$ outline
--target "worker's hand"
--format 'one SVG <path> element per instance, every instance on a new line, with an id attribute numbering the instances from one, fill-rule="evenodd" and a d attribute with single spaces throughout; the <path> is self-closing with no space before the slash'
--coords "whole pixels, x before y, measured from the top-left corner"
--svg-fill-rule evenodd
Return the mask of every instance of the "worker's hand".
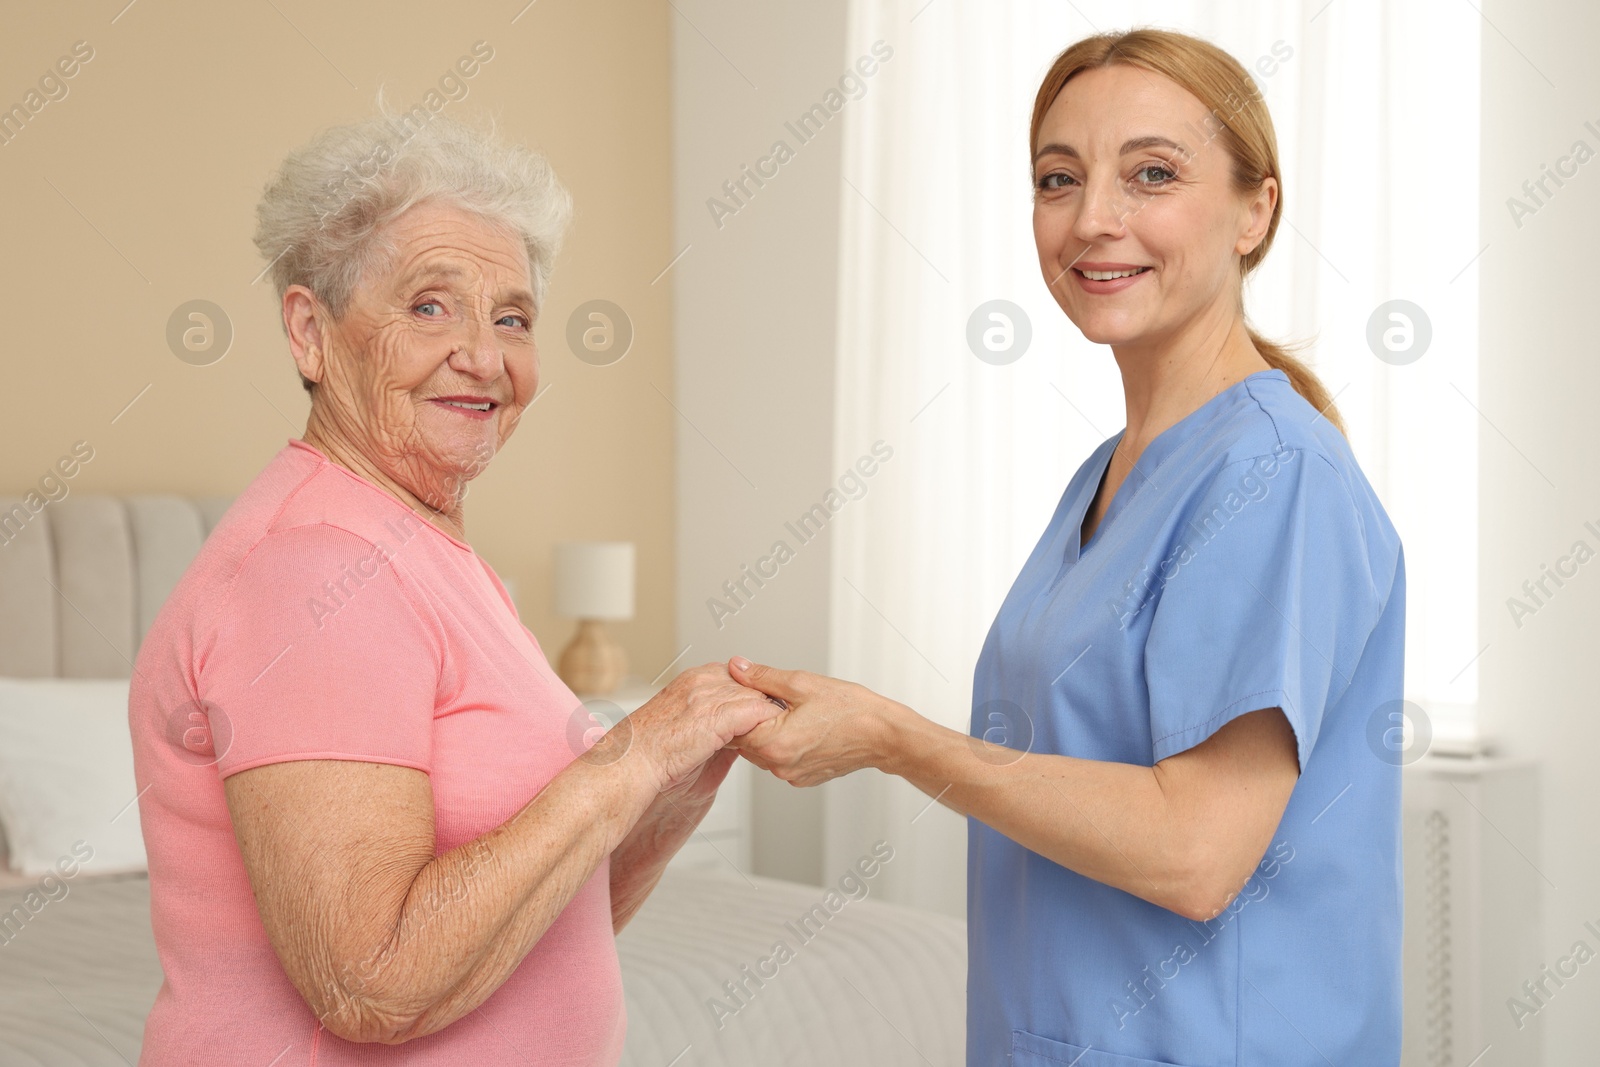
<path id="1" fill-rule="evenodd" d="M 895 735 L 893 727 L 897 715 L 912 714 L 907 708 L 857 684 L 807 672 L 779 670 L 736 657 L 729 662 L 728 671 L 733 680 L 783 702 L 787 708 L 729 743 L 753 763 L 795 786 L 813 786 L 866 767 L 881 766 L 889 756 Z"/>

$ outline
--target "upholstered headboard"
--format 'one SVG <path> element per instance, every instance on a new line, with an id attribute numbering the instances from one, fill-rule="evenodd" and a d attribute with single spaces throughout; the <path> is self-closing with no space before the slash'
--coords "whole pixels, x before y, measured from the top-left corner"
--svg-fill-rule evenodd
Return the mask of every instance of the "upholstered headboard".
<path id="1" fill-rule="evenodd" d="M 126 678 L 145 631 L 231 501 L 231 497 L 184 498 L 162 495 L 116 497 L 75 494 L 47 504 L 39 498 L 0 497 L 0 677 Z"/>

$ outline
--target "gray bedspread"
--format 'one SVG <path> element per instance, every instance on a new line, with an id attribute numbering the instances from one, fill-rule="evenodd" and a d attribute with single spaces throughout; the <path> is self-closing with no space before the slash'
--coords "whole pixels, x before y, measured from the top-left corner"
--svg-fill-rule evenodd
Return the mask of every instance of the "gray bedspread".
<path id="1" fill-rule="evenodd" d="M 965 938 L 960 921 L 864 899 L 827 911 L 824 889 L 766 879 L 671 872 L 619 939 L 628 1012 L 627 1067 L 693 1067 L 699 1065 L 814 1067 L 946 1067 L 961 1064 L 964 1035 Z M 142 876 L 76 878 L 67 897 L 48 903 L 14 932 L 0 932 L 0 1067 L 112 1067 L 137 1063 L 144 1018 L 161 981 L 148 921 L 148 884 Z M 0 914 L 22 898 L 23 889 L 0 890 Z"/>

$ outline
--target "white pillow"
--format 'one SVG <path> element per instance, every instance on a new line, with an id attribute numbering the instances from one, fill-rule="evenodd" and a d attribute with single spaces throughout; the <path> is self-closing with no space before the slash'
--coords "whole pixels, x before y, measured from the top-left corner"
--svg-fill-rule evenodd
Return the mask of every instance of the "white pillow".
<path id="1" fill-rule="evenodd" d="M 0 823 L 9 848 L 8 866 L 15 872 L 43 875 L 64 857 L 81 862 L 83 869 L 93 873 L 146 870 L 147 864 L 139 819 L 128 716 L 129 682 L 123 680 L 32 679 L 0 678 Z"/>

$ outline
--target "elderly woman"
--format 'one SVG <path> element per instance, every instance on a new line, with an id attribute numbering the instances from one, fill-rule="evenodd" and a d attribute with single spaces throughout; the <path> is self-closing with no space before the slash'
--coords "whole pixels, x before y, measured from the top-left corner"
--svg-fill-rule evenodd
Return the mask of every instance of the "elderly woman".
<path id="1" fill-rule="evenodd" d="M 130 705 L 157 946 L 166 977 L 147 1022 L 141 1064 L 616 1064 L 625 1023 L 615 938 L 709 806 L 734 754 L 727 744 L 778 710 L 766 697 L 733 683 L 720 665 L 689 670 L 587 753 L 572 726 L 581 702 L 554 674 L 495 574 L 466 541 L 464 489 L 505 443 L 537 389 L 538 357 L 533 331 L 570 201 L 542 158 L 444 119 L 405 133 L 384 118 L 328 131 L 288 158 L 260 202 L 257 246 L 271 262 L 291 352 L 312 399 L 304 439 L 290 440 L 234 502 L 156 620 L 140 651 Z"/>
<path id="2" fill-rule="evenodd" d="M 1399 771 L 1385 738 L 1402 696 L 1405 588 L 1401 543 L 1339 429 L 1330 396 L 1303 364 L 1247 326 L 1242 281 L 1265 257 L 1282 212 L 1275 139 L 1267 108 L 1239 63 L 1209 43 L 1176 33 L 1140 30 L 1084 39 L 1061 53 L 1038 90 L 1031 129 L 1034 234 L 1044 279 L 1064 312 L 1089 340 L 1109 346 L 1123 377 L 1127 424 L 1083 462 L 994 620 L 976 667 L 970 735 L 943 728 L 860 686 L 734 661 L 733 676 L 793 705 L 737 743 L 753 760 L 802 785 L 870 766 L 898 775 L 968 818 L 968 1064 L 1172 1067 L 1398 1063 L 1400 1044 Z"/>

